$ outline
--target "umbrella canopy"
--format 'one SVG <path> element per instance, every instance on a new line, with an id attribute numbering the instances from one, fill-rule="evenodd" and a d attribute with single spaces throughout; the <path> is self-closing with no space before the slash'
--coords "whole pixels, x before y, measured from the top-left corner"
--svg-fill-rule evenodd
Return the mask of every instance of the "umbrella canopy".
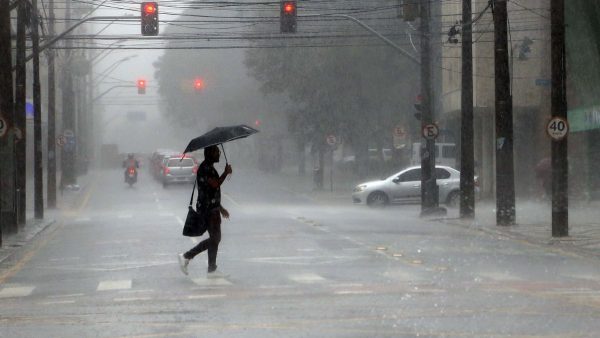
<path id="1" fill-rule="evenodd" d="M 258 130 L 245 125 L 235 125 L 237 126 L 218 127 L 202 135 L 191 140 L 184 151 L 186 153 L 205 148 L 207 147 L 224 143 L 249 136 L 258 132 Z"/>

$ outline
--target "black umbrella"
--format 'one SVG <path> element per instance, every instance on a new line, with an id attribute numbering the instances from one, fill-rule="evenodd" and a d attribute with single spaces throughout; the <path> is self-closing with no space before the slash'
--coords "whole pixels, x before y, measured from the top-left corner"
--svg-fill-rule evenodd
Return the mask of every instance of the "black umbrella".
<path id="1" fill-rule="evenodd" d="M 184 151 L 184 153 L 192 152 L 196 150 L 205 148 L 210 146 L 222 144 L 231 141 L 249 136 L 258 132 L 258 130 L 245 125 L 235 125 L 237 126 L 218 127 L 198 137 L 191 140 Z M 225 158 L 227 162 L 226 155 Z"/>

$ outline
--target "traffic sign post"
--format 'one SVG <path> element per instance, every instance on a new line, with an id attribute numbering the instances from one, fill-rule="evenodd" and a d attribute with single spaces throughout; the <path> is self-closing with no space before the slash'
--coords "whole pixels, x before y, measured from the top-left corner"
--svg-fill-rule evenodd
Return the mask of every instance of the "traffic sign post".
<path id="1" fill-rule="evenodd" d="M 7 134 L 8 128 L 8 124 L 6 120 L 4 118 L 0 117 L 0 138 L 5 136 Z"/>
<path id="2" fill-rule="evenodd" d="M 330 160 L 331 158 L 330 171 L 330 191 L 333 192 L 333 171 L 334 157 L 333 150 L 334 152 L 334 147 L 337 143 L 337 138 L 336 136 L 331 134 L 327 136 L 326 140 L 327 144 L 331 147 L 331 155 Z"/>

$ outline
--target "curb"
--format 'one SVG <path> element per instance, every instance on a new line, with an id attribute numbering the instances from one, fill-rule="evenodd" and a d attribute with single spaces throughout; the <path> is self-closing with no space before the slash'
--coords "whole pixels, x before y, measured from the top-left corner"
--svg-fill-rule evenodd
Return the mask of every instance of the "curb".
<path id="1" fill-rule="evenodd" d="M 11 235 L 4 239 L 3 240 L 3 246 L 0 250 L 0 264 L 13 260 L 16 257 L 19 250 L 36 240 L 38 236 L 52 225 L 56 223 L 56 219 L 41 219 L 43 220 L 30 219 L 19 233 Z"/>
<path id="2" fill-rule="evenodd" d="M 552 238 L 544 239 L 518 232 L 508 227 L 504 228 L 500 227 L 494 228 L 485 225 L 481 226 L 469 225 L 457 218 L 445 219 L 441 219 L 439 218 L 434 221 L 453 226 L 457 226 L 466 229 L 479 231 L 490 235 L 503 236 L 511 239 L 520 241 L 534 246 L 546 248 L 561 254 L 563 254 L 585 258 L 600 258 L 600 252 L 587 249 L 576 246 L 570 245 L 574 240 L 571 236 L 563 239 L 558 239 Z"/>

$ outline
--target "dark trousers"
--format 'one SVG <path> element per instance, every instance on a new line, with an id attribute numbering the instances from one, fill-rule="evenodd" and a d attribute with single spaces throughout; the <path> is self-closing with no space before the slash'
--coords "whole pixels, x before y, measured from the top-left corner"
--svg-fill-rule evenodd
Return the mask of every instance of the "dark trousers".
<path id="1" fill-rule="evenodd" d="M 218 248 L 221 238 L 221 219 L 220 215 L 219 210 L 210 211 L 207 219 L 208 225 L 207 230 L 209 234 L 209 238 L 202 241 L 194 247 L 185 253 L 184 256 L 187 259 L 193 259 L 197 255 L 204 251 L 208 250 L 208 262 L 209 270 L 213 270 L 216 269 L 216 260 Z"/>

